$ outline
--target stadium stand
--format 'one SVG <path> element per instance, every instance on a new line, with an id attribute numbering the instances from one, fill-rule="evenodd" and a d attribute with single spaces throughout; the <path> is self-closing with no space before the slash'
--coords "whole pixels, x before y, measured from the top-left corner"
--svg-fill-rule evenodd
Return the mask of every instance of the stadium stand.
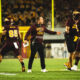
<path id="1" fill-rule="evenodd" d="M 16 0 L 18 1 L 13 0 L 9 1 L 11 0 L 5 1 L 7 0 L 2 0 L 2 14 L 3 26 L 4 24 L 4 18 L 6 18 L 8 16 L 13 17 L 15 21 L 15 24 L 21 26 L 25 26 L 25 25 L 29 26 L 35 22 L 36 21 L 36 17 L 41 15 L 41 16 L 45 17 L 44 16 L 47 14 L 47 10 L 45 10 L 43 11 L 43 9 L 50 9 L 50 6 L 48 4 L 49 0 L 46 0 L 45 4 L 43 6 L 44 1 L 42 0 Z M 46 11 L 46 13 L 45 15 L 45 11 Z"/>
<path id="2" fill-rule="evenodd" d="M 7 18 L 5 17 L 10 16 L 14 18 L 15 22 L 15 24 L 21 26 L 26 26 L 24 25 L 29 26 L 32 24 L 36 21 L 36 17 L 41 15 L 41 16 L 45 17 L 46 21 L 46 23 L 49 21 L 51 21 L 51 0 L 9 0 L 5 1 L 7 0 L 2 0 L 2 14 L 3 26 L 4 24 L 4 18 Z M 73 0 L 75 1 L 69 0 L 54 0 L 54 14 L 55 18 L 54 16 L 55 23 L 55 27 L 63 27 L 65 26 L 65 22 L 70 14 L 71 14 L 74 9 L 79 8 L 80 8 L 79 4 L 80 5 L 79 1 L 80 2 L 79 0 Z"/>

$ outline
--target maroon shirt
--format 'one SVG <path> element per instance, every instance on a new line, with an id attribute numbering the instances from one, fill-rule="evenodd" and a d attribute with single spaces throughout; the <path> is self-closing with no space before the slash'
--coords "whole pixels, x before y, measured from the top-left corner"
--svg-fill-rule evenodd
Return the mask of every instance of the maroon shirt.
<path id="1" fill-rule="evenodd" d="M 19 31 L 18 26 L 10 26 L 6 25 L 8 26 L 4 26 L 4 30 L 2 31 L 6 30 L 6 39 L 10 41 L 11 40 L 12 41 L 16 41 L 18 39 L 19 35 Z"/>
<path id="2" fill-rule="evenodd" d="M 34 39 L 36 43 L 42 43 L 43 42 L 43 38 L 44 32 L 51 34 L 56 34 L 56 32 L 55 31 L 51 31 L 47 29 L 44 25 L 34 24 L 36 25 L 31 26 L 31 27 L 27 33 L 26 32 L 25 40 L 28 40 L 28 37 L 31 33 L 31 41 L 34 41 Z"/>

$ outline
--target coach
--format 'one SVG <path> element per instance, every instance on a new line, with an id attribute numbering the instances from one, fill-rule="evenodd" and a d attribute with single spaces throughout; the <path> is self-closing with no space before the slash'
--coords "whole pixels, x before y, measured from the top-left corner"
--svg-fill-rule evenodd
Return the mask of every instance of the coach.
<path id="1" fill-rule="evenodd" d="M 45 67 L 44 51 L 44 47 L 43 38 L 44 32 L 51 34 L 55 34 L 59 35 L 61 33 L 59 32 L 51 31 L 47 29 L 46 28 L 44 24 L 44 20 L 43 17 L 38 17 L 37 20 L 36 24 L 32 25 L 28 32 L 26 34 L 24 42 L 26 44 L 28 41 L 28 36 L 31 35 L 31 54 L 28 65 L 28 71 L 26 72 L 32 72 L 31 68 L 32 70 L 32 65 L 36 52 L 38 51 L 40 57 L 41 67 L 42 68 L 41 72 L 47 72 L 46 68 Z"/>

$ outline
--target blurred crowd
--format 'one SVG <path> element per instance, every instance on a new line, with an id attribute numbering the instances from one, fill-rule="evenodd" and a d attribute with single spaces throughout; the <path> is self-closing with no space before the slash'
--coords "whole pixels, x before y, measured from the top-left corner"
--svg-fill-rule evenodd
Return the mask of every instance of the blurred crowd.
<path id="1" fill-rule="evenodd" d="M 35 22 L 36 22 L 36 18 L 39 16 L 41 16 L 45 17 L 46 21 L 46 23 L 51 22 L 51 1 L 53 0 L 2 0 L 2 21 L 4 26 L 4 19 L 9 16 L 9 17 L 13 17 L 15 21 L 15 25 L 24 26 L 29 26 Z M 62 27 L 66 26 L 64 25 L 68 17 L 69 16 L 71 15 L 73 10 L 79 8 L 80 8 L 80 0 L 72 0 L 74 1 L 70 0 L 54 0 L 54 15 L 55 27 Z"/>
<path id="2" fill-rule="evenodd" d="M 54 3 L 54 8 L 55 14 L 54 12 L 55 18 L 55 25 L 56 27 L 59 22 L 59 26 L 65 27 L 64 26 L 66 25 L 64 25 L 66 21 L 68 18 L 69 17 L 73 16 L 72 15 L 73 10 L 75 10 L 79 8 L 80 8 L 80 0 L 54 0 L 55 4 Z"/>
<path id="3" fill-rule="evenodd" d="M 52 6 L 47 4 L 51 2 L 48 0 L 43 1 L 45 0 L 2 0 L 2 14 L 3 26 L 4 24 L 4 19 L 7 17 L 12 17 L 14 20 L 15 21 L 15 25 L 26 26 L 24 25 L 28 26 L 34 23 L 35 22 L 37 17 L 40 16 L 41 16 L 45 17 L 47 13 L 46 9 L 47 10 L 48 9 L 52 9 L 50 7 Z"/>

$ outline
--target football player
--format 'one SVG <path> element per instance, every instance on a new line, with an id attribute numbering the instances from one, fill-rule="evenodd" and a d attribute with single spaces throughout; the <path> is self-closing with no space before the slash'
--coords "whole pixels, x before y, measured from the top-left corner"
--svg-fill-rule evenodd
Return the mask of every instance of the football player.
<path id="1" fill-rule="evenodd" d="M 80 9 L 75 16 L 76 20 L 75 21 L 77 29 L 79 39 L 78 39 L 76 48 L 75 55 L 75 65 L 74 63 L 73 67 L 71 67 L 71 70 L 77 71 L 78 68 L 77 68 L 80 58 Z"/>
<path id="2" fill-rule="evenodd" d="M 65 40 L 66 40 L 67 47 L 70 54 L 69 61 L 67 63 L 64 64 L 67 67 L 67 69 L 71 69 L 75 54 L 76 46 L 77 45 L 77 40 L 78 40 L 78 33 L 77 33 L 78 29 L 77 29 L 77 23 L 76 23 L 76 20 L 78 20 L 78 11 L 73 11 L 73 16 L 72 17 L 70 16 L 67 22 L 66 22 Z M 70 18 L 71 17 L 71 18 Z"/>
<path id="3" fill-rule="evenodd" d="M 3 46 L 1 47 L 0 52 L 0 63 L 2 60 L 2 56 L 4 56 L 8 51 L 13 50 L 15 55 L 19 60 L 21 64 L 22 68 L 22 72 L 26 71 L 25 70 L 25 68 L 22 56 L 21 57 L 20 46 L 18 39 L 19 41 L 20 37 L 18 26 L 13 25 L 14 23 L 14 22 L 13 18 L 6 18 L 5 21 L 5 26 L 3 28 L 2 38 L 3 40 L 5 36 L 6 38 L 6 39 Z"/>

